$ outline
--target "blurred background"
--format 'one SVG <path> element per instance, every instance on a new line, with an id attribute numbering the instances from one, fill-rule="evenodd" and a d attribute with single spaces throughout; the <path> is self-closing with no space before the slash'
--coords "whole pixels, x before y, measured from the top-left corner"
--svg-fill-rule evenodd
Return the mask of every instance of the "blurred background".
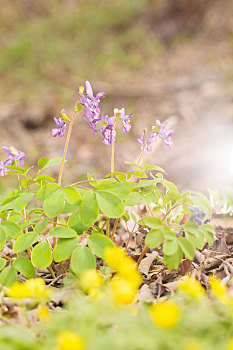
<path id="1" fill-rule="evenodd" d="M 150 128 L 157 119 L 163 121 L 168 120 L 176 133 L 173 138 L 175 147 L 171 150 L 163 143 L 156 143 L 153 152 L 145 155 L 145 161 L 164 167 L 168 174 L 168 179 L 175 182 L 180 190 L 190 189 L 207 193 L 208 188 L 227 193 L 232 197 L 233 169 L 233 0 L 225 0 L 55 0 L 0 0 L 1 7 L 0 68 L 1 79 L 0 90 L 0 132 L 1 146 L 13 145 L 27 154 L 26 166 L 32 165 L 40 156 L 58 157 L 62 155 L 65 140 L 52 137 L 51 131 L 55 124 L 53 119 L 64 107 L 70 117 L 77 98 L 78 87 L 87 80 L 91 82 L 95 92 L 104 91 L 107 97 L 100 104 L 102 112 L 111 116 L 113 108 L 125 107 L 127 114 L 134 112 L 131 131 L 128 136 L 118 131 L 116 146 L 116 171 L 130 170 L 128 165 L 124 164 L 124 160 L 137 161 L 140 149 L 137 139 L 145 127 Z M 95 176 L 102 176 L 110 171 L 110 148 L 104 145 L 100 134 L 93 135 L 87 122 L 80 115 L 75 122 L 70 145 L 63 183 L 74 182 L 85 177 L 88 170 Z M 0 178 L 0 187 L 3 191 L 6 187 L 5 178 Z M 57 176 L 58 168 L 53 168 L 51 174 Z M 12 176 L 7 176 L 7 184 L 11 185 Z M 5 160 L 4 151 L 0 151 L 0 159 Z"/>

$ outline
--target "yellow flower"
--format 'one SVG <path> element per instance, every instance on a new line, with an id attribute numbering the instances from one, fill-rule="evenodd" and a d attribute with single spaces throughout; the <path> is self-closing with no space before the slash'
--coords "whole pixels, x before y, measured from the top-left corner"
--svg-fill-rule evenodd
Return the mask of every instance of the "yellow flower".
<path id="1" fill-rule="evenodd" d="M 116 303 L 125 304 L 131 304 L 133 301 L 137 293 L 137 289 L 133 288 L 131 284 L 126 280 L 120 277 L 116 277 L 111 280 L 111 286 L 113 293 L 114 299 Z"/>
<path id="2" fill-rule="evenodd" d="M 80 284 L 83 290 L 88 293 L 95 289 L 98 289 L 103 283 L 103 277 L 101 276 L 99 272 L 94 269 L 89 269 L 85 271 L 80 278 Z"/>
<path id="3" fill-rule="evenodd" d="M 197 299 L 200 298 L 205 295 L 205 291 L 199 281 L 188 276 L 187 276 L 181 280 L 178 285 L 178 290 L 180 290 L 188 294 L 192 297 Z"/>
<path id="4" fill-rule="evenodd" d="M 124 250 L 118 247 L 106 247 L 104 251 L 104 259 L 107 265 L 109 265 L 112 269 L 117 270 L 118 270 L 121 265 L 123 264 L 126 257 Z"/>
<path id="5" fill-rule="evenodd" d="M 44 321 L 49 319 L 50 317 L 50 312 L 49 308 L 45 305 L 40 306 L 37 310 L 37 316 L 39 319 L 44 320 Z"/>
<path id="6" fill-rule="evenodd" d="M 227 347 L 226 350 L 233 350 L 233 338 L 231 338 L 230 342 L 229 342 Z"/>
<path id="7" fill-rule="evenodd" d="M 82 94 L 83 94 L 84 90 L 84 86 L 83 85 L 79 87 L 79 93 Z"/>
<path id="8" fill-rule="evenodd" d="M 60 350 L 83 350 L 84 348 L 84 344 L 82 339 L 73 332 L 68 330 L 67 330 L 59 333 L 58 336 L 57 349 Z"/>
<path id="9" fill-rule="evenodd" d="M 186 350 L 202 350 L 203 348 L 203 347 L 200 341 L 198 340 L 194 340 L 190 341 L 186 344 L 185 349 Z"/>
<path id="10" fill-rule="evenodd" d="M 172 302 L 167 301 L 165 302 L 159 302 L 153 305 L 150 309 L 151 314 L 152 318 L 156 325 L 160 327 L 165 329 L 174 327 L 176 325 L 180 318 L 180 308 Z"/>
<path id="11" fill-rule="evenodd" d="M 22 284 L 17 282 L 13 284 L 9 289 L 8 287 L 6 294 L 10 297 L 16 299 L 28 298 L 43 299 L 48 299 L 51 295 L 51 290 L 47 287 L 46 287 L 45 283 L 42 278 L 39 278 L 35 279 L 30 279 L 23 283 Z"/>
<path id="12" fill-rule="evenodd" d="M 226 294 L 227 290 L 227 289 L 226 285 L 222 283 L 220 279 L 219 279 L 215 276 L 210 276 L 209 279 L 210 287 L 213 293 L 222 303 L 227 304 L 228 304 L 228 298 Z"/>

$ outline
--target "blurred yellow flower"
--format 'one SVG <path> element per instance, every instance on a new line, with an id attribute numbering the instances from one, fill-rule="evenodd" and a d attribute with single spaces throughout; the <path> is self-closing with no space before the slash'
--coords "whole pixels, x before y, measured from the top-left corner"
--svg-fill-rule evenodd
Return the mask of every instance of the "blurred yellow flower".
<path id="1" fill-rule="evenodd" d="M 191 276 L 187 276 L 181 280 L 178 285 L 178 290 L 182 291 L 186 293 L 192 297 L 198 299 L 205 295 L 205 290 L 202 286 L 200 282 L 195 279 L 190 277 Z"/>
<path id="2" fill-rule="evenodd" d="M 35 279 L 30 279 L 26 281 L 23 283 L 19 283 L 17 282 L 7 289 L 6 293 L 9 297 L 17 299 L 27 298 L 44 299 L 49 299 L 52 293 L 50 288 L 46 287 L 45 283 L 42 278 L 39 278 Z"/>
<path id="3" fill-rule="evenodd" d="M 188 342 L 185 346 L 185 350 L 202 350 L 203 348 L 203 347 L 200 341 L 195 339 L 196 340 L 192 340 Z"/>
<path id="4" fill-rule="evenodd" d="M 165 329 L 174 327 L 176 325 L 180 318 L 180 308 L 176 305 L 169 301 L 165 301 L 167 302 L 159 302 L 151 306 L 150 310 L 152 318 L 156 325 L 160 327 Z"/>
<path id="5" fill-rule="evenodd" d="M 221 280 L 215 276 L 210 276 L 209 279 L 210 286 L 211 290 L 213 293 L 222 303 L 227 304 L 228 304 L 228 298 L 226 294 L 227 290 L 227 288 L 225 284 L 223 284 Z"/>
<path id="6" fill-rule="evenodd" d="M 37 309 L 37 317 L 42 320 L 44 320 L 44 321 L 49 319 L 50 317 L 50 311 L 48 307 L 49 306 L 43 305 L 41 306 Z"/>
<path id="7" fill-rule="evenodd" d="M 233 337 L 228 344 L 227 348 L 225 349 L 228 350 L 233 350 Z"/>
<path id="8" fill-rule="evenodd" d="M 99 272 L 94 269 L 89 269 L 85 271 L 80 278 L 80 285 L 84 291 L 88 293 L 95 289 L 97 289 L 102 286 L 103 282 L 103 278 L 100 274 Z"/>
<path id="9" fill-rule="evenodd" d="M 110 247 L 106 247 L 104 251 L 104 259 L 107 265 L 109 265 L 112 269 L 116 270 L 125 262 L 126 256 L 124 250 L 118 247 L 113 247 L 115 248 Z"/>
<path id="10" fill-rule="evenodd" d="M 137 289 L 133 288 L 130 282 L 120 277 L 116 277 L 111 280 L 111 286 L 113 293 L 114 299 L 116 303 L 125 304 L 131 304 L 133 301 L 137 293 Z"/>
<path id="11" fill-rule="evenodd" d="M 73 332 L 68 330 L 67 330 L 60 332 L 58 335 L 57 349 L 60 350 L 83 350 L 84 348 L 84 343 L 82 339 Z"/>

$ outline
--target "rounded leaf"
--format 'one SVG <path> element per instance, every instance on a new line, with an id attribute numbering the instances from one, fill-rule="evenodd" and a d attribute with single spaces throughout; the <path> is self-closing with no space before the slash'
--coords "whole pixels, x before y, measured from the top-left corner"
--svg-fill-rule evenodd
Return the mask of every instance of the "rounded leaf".
<path id="1" fill-rule="evenodd" d="M 98 204 L 96 198 L 96 196 L 94 192 L 90 190 L 91 191 L 86 192 L 83 197 L 80 208 L 80 215 L 82 223 L 86 226 L 90 227 L 96 220 L 98 216 L 99 212 Z"/>
<path id="2" fill-rule="evenodd" d="M 90 249 L 85 246 L 78 246 L 74 251 L 71 258 L 71 263 L 70 265 L 73 272 L 78 276 L 80 276 L 85 270 L 90 269 L 95 269 L 96 267 L 96 261 L 94 256 L 90 250 Z"/>
<path id="3" fill-rule="evenodd" d="M 66 188 L 65 186 L 62 190 L 64 194 L 65 200 L 69 203 L 75 205 L 79 205 L 81 203 L 82 197 L 79 192 L 72 187 L 68 186 Z"/>
<path id="4" fill-rule="evenodd" d="M 0 251 L 4 248 L 6 240 L 6 236 L 4 231 L 3 228 L 0 227 Z"/>
<path id="5" fill-rule="evenodd" d="M 84 234 L 82 233 L 87 230 L 91 226 L 87 225 L 84 225 L 81 220 L 80 213 L 80 211 L 75 211 L 70 217 L 68 221 L 68 226 L 74 230 L 75 230 L 78 235 Z"/>
<path id="6" fill-rule="evenodd" d="M 56 191 L 56 192 L 52 194 L 44 201 L 43 208 L 44 212 L 49 218 L 53 218 L 57 216 L 62 213 L 65 203 L 64 198 L 64 194 L 60 191 Z"/>
<path id="7" fill-rule="evenodd" d="M 6 259 L 2 258 L 0 258 L 0 270 L 2 270 L 6 265 Z"/>
<path id="8" fill-rule="evenodd" d="M 97 257 L 104 258 L 104 251 L 106 247 L 113 247 L 115 246 L 113 242 L 107 237 L 101 234 L 92 234 L 88 239 L 88 245 L 91 250 Z"/>
<path id="9" fill-rule="evenodd" d="M 160 246 L 163 241 L 163 235 L 162 230 L 153 230 L 149 232 L 146 237 L 145 240 L 146 245 L 150 248 L 155 248 L 159 246 Z"/>
<path id="10" fill-rule="evenodd" d="M 181 248 L 187 259 L 193 260 L 195 253 L 196 248 L 193 245 L 187 238 L 181 237 L 178 240 L 180 248 Z"/>
<path id="11" fill-rule="evenodd" d="M 76 231 L 70 228 L 58 226 L 49 231 L 49 235 L 53 237 L 64 238 L 73 238 L 77 237 L 77 235 Z"/>
<path id="12" fill-rule="evenodd" d="M 79 237 L 75 237 L 77 238 L 59 239 L 54 249 L 54 261 L 56 262 L 60 262 L 69 258 L 73 251 L 79 240 Z"/>
<path id="13" fill-rule="evenodd" d="M 125 208 L 124 204 L 119 197 L 109 192 L 105 191 L 96 191 L 96 196 L 99 207 L 104 215 L 106 215 L 112 218 L 116 218 L 120 217 L 124 214 Z"/>
<path id="14" fill-rule="evenodd" d="M 23 234 L 17 238 L 14 244 L 13 249 L 15 253 L 18 253 L 23 252 L 29 247 L 33 244 L 38 241 L 39 237 L 40 236 L 36 233 L 32 232 L 27 232 L 29 233 Z"/>
<path id="15" fill-rule="evenodd" d="M 33 265 L 37 267 L 38 268 L 47 268 L 52 262 L 52 253 L 50 244 L 47 242 L 41 242 L 34 247 L 31 257 Z"/>
<path id="16" fill-rule="evenodd" d="M 6 220 L 6 221 L 1 222 L 1 226 L 6 234 L 8 239 L 10 240 L 10 239 L 19 237 L 23 232 L 20 226 L 10 220 Z"/>
<path id="17" fill-rule="evenodd" d="M 174 240 L 168 240 L 168 241 L 164 243 L 163 247 L 163 251 L 165 255 L 174 255 L 176 252 L 178 248 L 178 244 L 177 239 L 172 239 Z"/>
<path id="18" fill-rule="evenodd" d="M 35 276 L 35 269 L 31 262 L 28 258 L 21 256 L 19 256 L 14 262 L 13 264 L 14 268 L 25 276 L 25 277 L 30 278 L 34 278 Z"/>
<path id="19" fill-rule="evenodd" d="M 41 187 L 38 191 L 36 195 L 36 196 L 38 200 L 43 201 L 51 194 L 59 189 L 60 187 L 58 184 L 54 183 L 50 183 Z"/>
<path id="20" fill-rule="evenodd" d="M 153 229 L 157 229 L 161 228 L 161 227 L 163 224 L 161 220 L 161 219 L 154 217 L 150 217 L 143 219 L 142 224 L 143 222 L 143 225 L 151 227 Z"/>
<path id="21" fill-rule="evenodd" d="M 3 269 L 0 275 L 0 283 L 2 286 L 6 286 L 9 287 L 16 282 L 17 282 L 17 272 L 14 268 L 13 266 L 7 266 L 7 267 Z"/>

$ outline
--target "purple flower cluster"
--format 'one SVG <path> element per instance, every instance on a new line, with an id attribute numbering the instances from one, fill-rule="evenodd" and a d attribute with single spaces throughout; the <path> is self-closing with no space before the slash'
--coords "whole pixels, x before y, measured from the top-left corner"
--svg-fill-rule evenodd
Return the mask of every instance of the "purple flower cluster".
<path id="1" fill-rule="evenodd" d="M 60 136 L 60 137 L 64 137 L 65 133 L 66 125 L 66 121 L 61 118 L 62 117 L 58 118 L 54 117 L 54 120 L 56 124 L 56 128 L 52 129 L 52 131 L 53 137 Z M 66 114 L 65 110 L 63 108 L 61 111 L 61 114 Z"/>
<path id="2" fill-rule="evenodd" d="M 100 113 L 99 105 L 100 99 L 104 97 L 104 92 L 98 92 L 94 98 L 93 91 L 91 85 L 88 80 L 85 82 L 86 90 L 86 97 L 84 93 L 80 94 L 80 103 L 84 106 L 85 110 L 84 113 L 84 117 L 90 125 L 92 129 L 94 135 L 97 131 L 96 127 L 96 123 L 101 120 L 102 120 L 102 116 Z"/>
<path id="3" fill-rule="evenodd" d="M 122 132 L 128 134 L 131 127 L 130 119 L 133 115 L 133 112 L 129 115 L 125 115 L 125 109 L 123 108 L 120 110 L 117 109 L 113 117 L 105 116 L 104 121 L 102 127 L 97 130 L 96 124 L 104 118 L 100 113 L 99 105 L 100 99 L 104 98 L 105 96 L 104 92 L 98 92 L 95 97 L 90 83 L 87 80 L 85 83 L 86 93 L 84 93 L 84 87 L 80 91 L 80 102 L 85 108 L 84 112 L 84 116 L 85 120 L 87 120 L 91 127 L 94 135 L 98 130 L 102 132 L 103 138 L 103 143 L 107 145 L 111 145 L 115 140 L 116 136 L 115 125 L 117 118 L 122 119 L 123 125 Z"/>
<path id="4" fill-rule="evenodd" d="M 99 129 L 101 131 L 104 138 L 103 139 L 103 143 L 107 145 L 111 145 L 115 140 L 116 134 L 114 123 L 115 125 L 115 116 L 109 118 L 106 114 L 103 126 Z"/>
<path id="5" fill-rule="evenodd" d="M 2 147 L 3 150 L 8 153 L 8 159 L 5 161 L 0 161 L 0 176 L 5 176 L 9 170 L 7 167 L 7 166 L 16 165 L 22 165 L 24 164 L 24 160 L 26 156 L 24 152 L 16 150 L 13 146 L 9 147 Z"/>
<path id="6" fill-rule="evenodd" d="M 167 122 L 163 123 L 162 123 L 158 120 L 156 120 L 156 126 L 153 127 L 150 136 L 147 136 L 147 132 L 145 130 L 143 134 L 139 139 L 138 137 L 138 141 L 141 145 L 141 149 L 142 149 L 144 153 L 153 151 L 152 150 L 152 143 L 157 141 L 157 136 L 158 136 L 163 139 L 163 141 L 167 144 L 169 148 L 172 148 L 173 142 L 170 137 L 175 134 L 173 130 L 171 129 L 166 129 L 168 124 Z"/>
<path id="7" fill-rule="evenodd" d="M 188 206 L 188 208 L 191 212 L 190 220 L 193 220 L 199 224 L 197 225 L 202 225 L 202 223 L 201 219 L 203 219 L 205 217 L 206 213 L 202 210 L 200 210 L 200 209 L 196 207 Z"/>

